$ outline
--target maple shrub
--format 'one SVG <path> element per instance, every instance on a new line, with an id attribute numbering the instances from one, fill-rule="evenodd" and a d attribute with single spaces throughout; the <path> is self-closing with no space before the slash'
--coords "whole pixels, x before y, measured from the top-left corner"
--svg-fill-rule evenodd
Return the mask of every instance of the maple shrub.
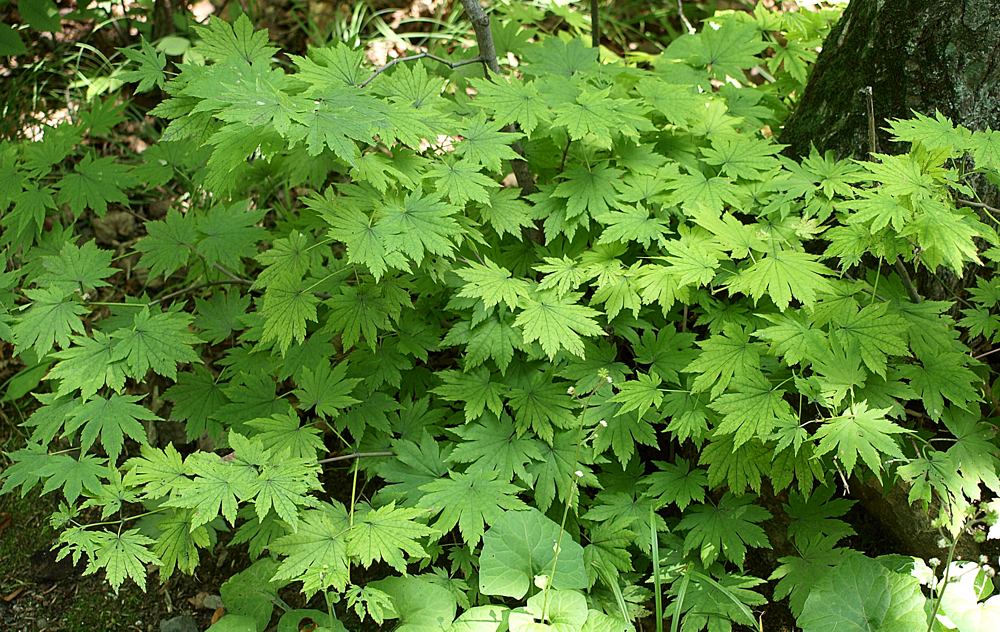
<path id="1" fill-rule="evenodd" d="M 503 73 L 426 58 L 373 69 L 360 51 L 339 43 L 284 57 L 248 20 L 211 20 L 175 72 L 149 43 L 129 50 L 116 78 L 165 96 L 150 114 L 164 123 L 160 140 L 139 154 L 113 153 L 105 140 L 124 115 L 116 96 L 94 103 L 35 142 L 0 142 L 0 239 L 11 261 L 0 277 L 0 332 L 26 367 L 8 386 L 37 400 L 24 424 L 31 437 L 3 473 L 2 493 L 58 493 L 59 555 L 86 561 L 86 574 L 104 570 L 111 587 L 192 572 L 223 536 L 256 562 L 221 587 L 228 613 L 212 629 L 263 631 L 278 615 L 284 630 L 310 618 L 325 630 L 490 631 L 619 632 L 650 625 L 690 631 L 752 627 L 768 599 L 785 600 L 804 631 L 930 629 L 986 630 L 996 608 L 988 567 L 948 560 L 955 589 L 942 590 L 937 570 L 909 557 L 870 558 L 848 547 L 849 486 L 877 477 L 886 488 L 904 484 L 916 509 L 932 511 L 949 544 L 970 528 L 985 537 L 999 487 L 992 370 L 977 358 L 999 338 L 996 221 L 968 183 L 1000 180 L 1000 132 L 969 131 L 939 116 L 891 122 L 891 132 L 909 151 L 856 162 L 818 153 L 791 160 L 775 138 L 835 13 L 773 13 L 722 13 L 640 64 L 604 57 L 573 36 L 542 34 L 496 13 L 492 22 Z M 112 210 L 159 197 L 169 191 L 169 209 L 114 251 L 97 245 L 89 226 Z M 920 297 L 911 278 L 975 272 L 978 282 L 947 302 Z M 149 436 L 164 420 L 181 421 L 190 443 L 182 450 Z M 323 610 L 286 610 L 276 591 L 292 583 Z M 511 183 L 519 149 L 532 182 Z M 774 567 L 752 550 L 775 546 L 781 555 Z M 478 49 L 456 49 L 449 61 L 474 61 Z"/>

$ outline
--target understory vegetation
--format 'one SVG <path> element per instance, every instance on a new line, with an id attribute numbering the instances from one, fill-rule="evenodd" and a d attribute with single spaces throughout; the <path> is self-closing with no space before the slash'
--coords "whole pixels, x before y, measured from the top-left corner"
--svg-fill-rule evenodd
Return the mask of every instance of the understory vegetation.
<path id="1" fill-rule="evenodd" d="M 109 47 L 66 47 L 50 34 L 95 16 L 22 0 L 0 37 L 0 78 L 18 88 L 3 96 L 5 138 L 0 143 L 0 323 L 5 433 L 18 434 L 2 462 L 0 497 L 52 494 L 59 554 L 106 578 L 113 590 L 173 581 L 224 549 L 247 564 L 220 588 L 225 610 L 212 632 L 404 630 L 408 632 L 620 632 L 640 630 L 991 631 L 1000 619 L 994 581 L 998 479 L 996 342 L 1000 337 L 997 217 L 975 191 L 1000 183 L 1000 132 L 968 130 L 931 111 L 884 123 L 906 152 L 857 160 L 816 151 L 789 157 L 777 138 L 841 5 L 808 8 L 672 6 L 654 21 L 629 3 L 517 2 L 476 2 L 435 3 L 437 14 L 396 18 L 361 4 L 320 17 L 295 4 L 283 29 L 262 30 L 263 6 L 196 21 L 180 11 L 159 31 L 151 7 L 107 8 Z M 903 552 L 857 501 L 873 489 L 905 495 L 904 508 L 926 518 L 934 548 Z"/>

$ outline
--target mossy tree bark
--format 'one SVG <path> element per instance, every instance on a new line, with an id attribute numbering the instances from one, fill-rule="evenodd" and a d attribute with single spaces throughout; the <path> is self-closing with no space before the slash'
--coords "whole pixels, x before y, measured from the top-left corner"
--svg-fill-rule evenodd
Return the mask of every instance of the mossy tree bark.
<path id="1" fill-rule="evenodd" d="M 1000 129 L 1000 0 L 852 0 L 826 41 L 803 97 L 780 135 L 780 141 L 790 145 L 789 152 L 798 155 L 809 152 L 810 142 L 821 150 L 831 149 L 841 156 L 862 156 L 869 151 L 869 125 L 865 89 L 871 87 L 879 151 L 891 153 L 895 150 L 882 128 L 888 119 L 909 117 L 912 111 L 933 115 L 936 110 L 971 129 Z"/>
<path id="2" fill-rule="evenodd" d="M 871 149 L 872 118 L 874 123 L 877 152 L 892 153 L 906 149 L 894 146 L 884 128 L 890 119 L 910 117 L 913 111 L 928 115 L 938 111 L 970 129 L 1000 129 L 1000 0 L 852 0 L 825 43 L 805 92 L 779 137 L 790 155 L 805 155 L 813 144 L 821 151 L 831 150 L 840 157 L 864 157 Z M 906 490 L 896 487 L 883 490 L 876 481 L 867 480 L 852 488 L 867 510 L 898 538 L 906 552 L 927 557 L 936 553 L 938 536 L 926 511 L 908 504 Z M 919 292 L 927 297 L 951 299 L 964 281 L 951 275 L 921 275 L 916 279 Z M 983 200 L 996 204 L 1000 192 L 987 182 L 973 182 Z M 961 552 L 971 556 L 977 547 L 970 541 L 964 541 Z M 872 111 L 869 115 L 869 86 Z"/>

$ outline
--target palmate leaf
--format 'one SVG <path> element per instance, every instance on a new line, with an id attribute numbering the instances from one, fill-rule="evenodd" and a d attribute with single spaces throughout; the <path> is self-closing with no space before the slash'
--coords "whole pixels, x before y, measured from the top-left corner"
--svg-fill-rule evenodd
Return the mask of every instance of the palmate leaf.
<path id="1" fill-rule="evenodd" d="M 759 372 L 746 377 L 734 379 L 730 385 L 731 391 L 722 395 L 709 405 L 711 409 L 721 413 L 723 417 L 716 430 L 718 434 L 732 434 L 736 448 L 753 438 L 767 439 L 775 427 L 784 421 L 797 419 L 790 405 L 784 398 L 786 392 L 773 386 L 769 380 Z"/>
<path id="2" fill-rule="evenodd" d="M 144 398 L 141 396 L 115 395 L 109 398 L 97 397 L 78 406 L 67 420 L 65 426 L 65 433 L 70 434 L 82 427 L 80 441 L 82 453 L 88 451 L 98 436 L 110 459 L 110 463 L 114 464 L 121 453 L 125 435 L 142 444 L 146 444 L 147 440 L 146 433 L 140 421 L 159 420 L 158 416 L 145 407 L 134 403 Z"/>
<path id="3" fill-rule="evenodd" d="M 455 149 L 456 155 L 495 173 L 501 171 L 502 161 L 519 159 L 518 155 L 510 146 L 520 135 L 501 131 L 503 123 L 489 123 L 483 114 L 473 118 L 462 127 L 461 132 L 462 139 Z"/>
<path id="4" fill-rule="evenodd" d="M 430 528 L 414 520 L 427 515 L 425 510 L 409 508 L 397 508 L 394 502 L 376 509 L 366 504 L 361 506 L 355 515 L 355 522 L 347 534 L 347 553 L 368 569 L 375 561 L 383 561 L 399 572 L 405 574 L 407 561 L 403 554 L 412 559 L 427 557 L 427 553 L 417 540 L 438 533 L 435 529 Z"/>
<path id="5" fill-rule="evenodd" d="M 191 346 L 200 342 L 199 338 L 189 331 L 189 326 L 193 317 L 187 314 L 174 312 L 153 313 L 147 306 L 135 313 L 131 327 L 123 327 L 112 333 L 111 337 L 116 341 L 111 361 L 121 360 L 125 362 L 127 374 L 134 379 L 142 380 L 151 368 L 157 374 L 176 380 L 177 374 L 176 368 L 178 363 L 197 362 L 201 359 Z"/>
<path id="6" fill-rule="evenodd" d="M 301 343 L 305 341 L 307 323 L 317 321 L 316 306 L 320 300 L 305 286 L 304 279 L 284 279 L 268 287 L 260 304 L 260 312 L 264 319 L 264 324 L 260 340 L 261 344 L 274 343 L 283 356 L 293 342 Z"/>
<path id="7" fill-rule="evenodd" d="M 509 270 L 494 263 L 488 259 L 484 259 L 482 264 L 470 262 L 466 268 L 455 269 L 454 272 L 466 282 L 457 295 L 461 297 L 481 299 L 486 308 L 492 308 L 504 303 L 510 310 L 514 310 L 521 299 L 527 296 L 530 288 L 529 283 L 523 279 L 513 278 Z"/>
<path id="8" fill-rule="evenodd" d="M 770 254 L 738 273 L 728 285 L 729 289 L 750 295 L 756 302 L 766 293 L 780 310 L 786 310 L 793 297 L 806 306 L 811 306 L 816 302 L 818 294 L 822 294 L 830 291 L 831 286 L 824 276 L 832 274 L 831 270 L 817 261 L 815 256 L 804 252 L 790 251 L 778 251 Z"/>
<path id="9" fill-rule="evenodd" d="M 255 31 L 253 25 L 244 13 L 231 24 L 213 15 L 208 25 L 195 27 L 200 37 L 196 49 L 209 60 L 218 62 L 230 59 L 242 60 L 248 63 L 267 61 L 278 49 L 268 45 L 268 34 L 266 30 Z"/>
<path id="10" fill-rule="evenodd" d="M 603 334 L 603 330 L 593 318 L 600 314 L 596 310 L 577 304 L 580 294 L 576 293 L 559 294 L 551 290 L 547 291 L 535 291 L 522 302 L 522 310 L 515 319 L 514 325 L 521 328 L 523 338 L 526 343 L 538 341 L 546 355 L 552 360 L 562 348 L 574 355 L 583 357 L 584 347 L 581 336 L 598 336 Z"/>
<path id="11" fill-rule="evenodd" d="M 435 182 L 435 188 L 441 196 L 446 198 L 452 203 L 461 207 L 471 200 L 485 204 L 490 204 L 490 189 L 499 188 L 499 183 L 487 176 L 480 173 L 480 166 L 468 159 L 453 161 L 445 161 L 435 164 L 427 170 L 426 177 Z"/>
<path id="12" fill-rule="evenodd" d="M 516 430 L 520 433 L 526 433 L 530 427 L 537 436 L 547 442 L 551 442 L 555 430 L 576 426 L 579 422 L 572 411 L 575 407 L 575 403 L 568 395 L 563 385 L 553 382 L 547 374 L 539 372 L 527 376 L 522 380 L 514 383 L 509 392 L 508 406 L 513 410 Z"/>
<path id="13" fill-rule="evenodd" d="M 171 443 L 163 449 L 156 448 L 146 445 L 141 446 L 141 456 L 130 458 L 125 464 L 127 471 L 123 480 L 128 487 L 142 487 L 144 498 L 153 500 L 167 496 L 186 485 L 189 471 L 184 464 L 184 460 Z"/>
<path id="14" fill-rule="evenodd" d="M 47 456 L 38 472 L 45 481 L 42 491 L 42 495 L 61 488 L 65 497 L 71 504 L 75 502 L 84 490 L 93 494 L 100 494 L 101 486 L 100 478 L 108 476 L 108 469 L 105 463 L 105 459 L 99 459 L 93 456 L 81 454 L 78 460 L 65 454 Z"/>
<path id="15" fill-rule="evenodd" d="M 420 486 L 425 493 L 418 503 L 418 507 L 433 510 L 433 515 L 439 515 L 433 525 L 434 529 L 443 532 L 449 531 L 457 525 L 464 541 L 470 546 L 476 546 L 482 537 L 486 525 L 492 524 L 504 514 L 504 510 L 524 510 L 528 506 L 516 496 L 522 490 L 515 485 L 499 480 L 497 472 L 478 472 L 460 473 L 451 471 L 448 477 Z"/>
<path id="16" fill-rule="evenodd" d="M 610 206 L 616 206 L 619 194 L 614 185 L 620 180 L 623 174 L 621 170 L 610 167 L 607 160 L 588 167 L 580 166 L 567 168 L 561 176 L 565 179 L 551 192 L 554 197 L 567 198 L 566 214 L 570 217 L 575 217 L 586 211 L 596 217 L 607 213 Z"/>
<path id="17" fill-rule="evenodd" d="M 146 92 L 156 87 L 162 88 L 167 80 L 164 72 L 166 65 L 166 56 L 161 52 L 156 51 L 145 38 L 141 38 L 139 51 L 129 48 L 118 49 L 128 61 L 133 63 L 136 67 L 121 69 L 118 74 L 119 79 L 125 82 L 137 82 L 135 89 L 136 94 Z"/>
<path id="18" fill-rule="evenodd" d="M 151 549 L 152 554 L 160 561 L 159 574 L 161 581 L 166 581 L 176 569 L 188 575 L 193 574 L 199 563 L 199 548 L 207 548 L 211 541 L 207 527 L 201 526 L 191 531 L 191 510 L 179 510 L 175 509 L 159 513 L 156 518 L 155 525 L 159 532 Z"/>
<path id="19" fill-rule="evenodd" d="M 298 532 L 275 539 L 268 548 L 273 552 L 284 557 L 272 581 L 302 581 L 302 590 L 308 596 L 331 587 L 342 592 L 349 582 L 349 564 L 346 535 L 350 527 L 348 512 L 341 503 L 322 503 L 319 508 L 307 510 L 302 514 Z"/>
<path id="20" fill-rule="evenodd" d="M 475 103 L 492 113 L 495 120 L 503 124 L 517 123 L 526 134 L 531 135 L 540 121 L 547 116 L 548 110 L 541 98 L 534 82 L 510 76 L 501 76 L 488 79 L 473 79 L 469 82 L 476 88 L 478 94 Z"/>
<path id="21" fill-rule="evenodd" d="M 679 458 L 676 463 L 671 463 L 656 461 L 655 465 L 660 469 L 644 478 L 649 485 L 644 495 L 651 497 L 656 497 L 659 503 L 673 503 L 682 511 L 693 502 L 703 502 L 708 481 L 704 470 L 698 467 L 690 468 L 687 460 Z"/>
<path id="22" fill-rule="evenodd" d="M 149 269 L 150 275 L 168 277 L 187 263 L 194 248 L 198 235 L 195 219 L 192 214 L 182 215 L 175 209 L 170 209 L 163 220 L 145 222 L 146 235 L 136 244 L 136 249 L 142 253 L 141 264 Z"/>
<path id="23" fill-rule="evenodd" d="M 683 371 L 698 374 L 692 384 L 692 390 L 696 392 L 711 388 L 710 393 L 713 398 L 724 392 L 734 378 L 751 378 L 759 371 L 761 348 L 749 340 L 749 333 L 736 326 L 725 327 L 722 335 L 714 335 L 704 341 L 698 341 L 703 351 Z"/>
<path id="24" fill-rule="evenodd" d="M 76 290 L 81 292 L 110 285 L 105 279 L 119 271 L 110 266 L 114 252 L 99 249 L 92 240 L 79 247 L 71 242 L 65 242 L 58 255 L 42 257 L 42 262 L 45 272 L 37 278 L 36 285 L 47 286 L 71 291 Z"/>
<path id="25" fill-rule="evenodd" d="M 47 375 L 47 380 L 58 380 L 56 394 L 62 396 L 79 389 L 81 398 L 86 401 L 105 386 L 118 393 L 124 389 L 126 363 L 122 360 L 113 360 L 114 355 L 115 341 L 102 331 L 94 330 L 92 336 L 72 336 L 73 345 L 53 354 L 57 361 Z"/>
<path id="26" fill-rule="evenodd" d="M 910 432 L 885 418 L 890 409 L 869 409 L 867 402 L 862 401 L 851 405 L 848 410 L 839 416 L 825 421 L 815 433 L 815 438 L 820 440 L 815 452 L 817 457 L 836 450 L 837 457 L 844 465 L 847 475 L 851 475 L 859 456 L 868 468 L 877 475 L 881 472 L 883 457 L 904 458 L 897 441 L 891 435 Z"/>
<path id="27" fill-rule="evenodd" d="M 221 513 L 230 524 L 234 524 L 239 502 L 251 498 L 254 494 L 255 475 L 252 468 L 222 461 L 217 455 L 209 453 L 196 453 L 187 460 L 187 465 L 196 478 L 178 480 L 173 495 L 164 503 L 168 506 L 193 509 L 191 524 L 192 530 L 213 520 Z"/>
<path id="28" fill-rule="evenodd" d="M 515 476 L 529 485 L 533 479 L 525 467 L 529 462 L 542 460 L 541 443 L 529 435 L 522 435 L 517 432 L 508 416 L 485 415 L 477 424 L 470 424 L 457 428 L 456 432 L 463 440 L 455 445 L 450 458 L 457 463 L 469 463 L 467 471 L 471 473 L 488 472 L 497 472 L 499 481 L 510 482 Z"/>
<path id="29" fill-rule="evenodd" d="M 251 438 L 260 441 L 264 448 L 274 454 L 288 453 L 292 458 L 315 459 L 317 452 L 325 451 L 325 446 L 322 439 L 322 431 L 313 424 L 301 425 L 298 415 L 294 411 L 290 411 L 285 414 L 276 414 L 269 417 L 249 421 L 245 424 L 255 431 Z"/>
<path id="30" fill-rule="evenodd" d="M 99 216 L 105 216 L 109 203 L 128 204 L 128 199 L 123 190 L 135 184 L 135 179 L 129 167 L 117 162 L 112 156 L 96 158 L 91 154 L 86 154 L 74 168 L 73 172 L 66 174 L 58 184 L 58 193 L 57 198 L 60 204 L 67 204 L 77 218 L 85 209 L 91 209 Z"/>
<path id="31" fill-rule="evenodd" d="M 753 498 L 749 496 L 735 496 L 727 492 L 716 506 L 703 504 L 693 506 L 686 512 L 676 529 L 687 532 L 684 542 L 684 551 L 699 550 L 701 561 L 707 566 L 711 565 L 720 555 L 742 567 L 745 559 L 747 546 L 770 548 L 770 544 L 764 530 L 757 524 L 772 517 L 770 512 L 753 504 Z"/>
<path id="32" fill-rule="evenodd" d="M 11 329 L 14 343 L 19 353 L 26 348 L 31 347 L 38 357 L 42 357 L 50 351 L 55 344 L 63 348 L 69 347 L 72 333 L 84 333 L 85 329 L 80 316 L 88 312 L 68 290 L 56 288 L 26 289 L 23 294 L 32 301 L 31 305 L 23 314 L 19 316 Z"/>
<path id="33" fill-rule="evenodd" d="M 126 578 L 131 578 L 145 593 L 146 564 L 160 565 L 160 561 L 149 551 L 149 546 L 154 544 L 153 540 L 139 532 L 139 529 L 130 529 L 124 532 L 114 533 L 103 531 L 95 534 L 95 549 L 89 561 L 85 575 L 93 573 L 102 568 L 106 571 L 107 579 L 116 594 Z"/>

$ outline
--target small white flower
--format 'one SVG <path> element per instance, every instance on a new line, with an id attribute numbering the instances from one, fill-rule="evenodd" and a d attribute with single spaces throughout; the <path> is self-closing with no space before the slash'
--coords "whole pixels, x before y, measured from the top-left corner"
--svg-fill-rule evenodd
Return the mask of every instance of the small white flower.
<path id="1" fill-rule="evenodd" d="M 582 478 L 584 477 L 584 473 L 580 470 L 576 470 L 574 473 L 577 478 Z"/>
<path id="2" fill-rule="evenodd" d="M 928 560 L 928 564 L 930 567 L 935 568 L 941 564 L 941 560 L 939 558 L 933 557 Z"/>
<path id="3" fill-rule="evenodd" d="M 938 539 L 937 544 L 938 548 L 944 548 L 948 547 L 949 544 L 947 539 L 942 537 Z"/>
<path id="4" fill-rule="evenodd" d="M 607 428 L 608 426 L 608 424 L 606 420 L 605 419 L 601 419 L 599 422 L 599 425 L 603 428 Z"/>
<path id="5" fill-rule="evenodd" d="M 610 375 L 606 377 L 606 381 L 608 384 L 612 384 L 613 383 L 613 379 Z"/>
<path id="6" fill-rule="evenodd" d="M 571 386 L 567 388 L 567 394 L 571 396 L 575 394 L 575 388 L 572 386 Z"/>
<path id="7" fill-rule="evenodd" d="M 989 560 L 988 556 L 984 555 L 980 555 L 979 560 L 980 564 L 984 566 L 988 564 Z"/>

